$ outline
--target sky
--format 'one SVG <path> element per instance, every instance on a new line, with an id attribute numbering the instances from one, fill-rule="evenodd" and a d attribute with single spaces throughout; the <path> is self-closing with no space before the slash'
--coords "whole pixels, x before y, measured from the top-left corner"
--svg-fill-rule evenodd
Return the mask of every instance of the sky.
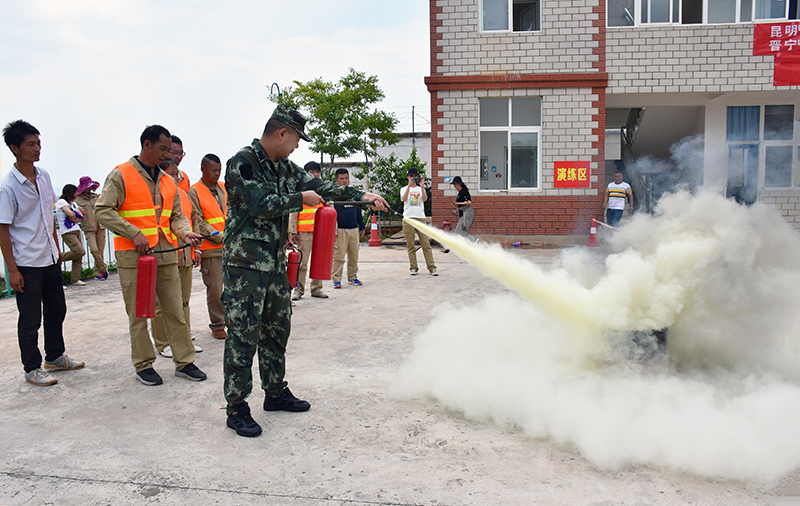
<path id="1" fill-rule="evenodd" d="M 80 176 L 88 175 L 102 184 L 111 169 L 140 152 L 139 135 L 148 124 L 161 124 L 183 140 L 186 157 L 180 165 L 194 183 L 199 177 L 200 159 L 207 153 L 215 153 L 224 161 L 260 134 L 275 105 L 267 98 L 274 82 L 281 91 L 296 81 L 304 82 L 317 78 L 335 82 L 351 68 L 377 77 L 386 98 L 377 106 L 399 118 L 398 131 L 411 131 L 412 106 L 416 131 L 430 131 L 430 97 L 423 80 L 429 73 L 429 18 L 427 1 L 379 2 L 372 0 L 303 0 L 292 2 L 268 0 L 240 0 L 234 3 L 188 0 L 155 1 L 149 0 L 3 0 L 0 22 L 0 121 L 4 125 L 19 118 L 28 121 L 41 131 L 42 151 L 39 165 L 50 173 L 57 193 L 67 183 L 77 184 Z M 300 165 L 318 158 L 303 141 L 290 158 Z M 13 166 L 14 156 L 4 143 L 0 149 L 3 175 Z"/>

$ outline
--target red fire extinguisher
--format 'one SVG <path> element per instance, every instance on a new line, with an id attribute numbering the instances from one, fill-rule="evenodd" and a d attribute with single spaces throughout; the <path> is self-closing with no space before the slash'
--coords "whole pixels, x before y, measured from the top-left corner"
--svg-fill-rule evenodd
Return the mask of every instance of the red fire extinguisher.
<path id="1" fill-rule="evenodd" d="M 336 210 L 329 206 L 322 206 L 315 212 L 314 231 L 314 237 L 312 249 L 311 267 L 309 273 L 310 279 L 321 280 L 330 280 L 332 273 L 332 263 L 336 232 L 337 214 Z"/>
<path id="2" fill-rule="evenodd" d="M 297 286 L 299 271 L 299 267 L 302 261 L 302 252 L 294 248 L 288 253 L 287 276 L 291 287 L 294 288 Z"/>
<path id="3" fill-rule="evenodd" d="M 157 261 L 155 257 L 149 254 L 139 256 L 137 270 L 137 284 L 135 314 L 136 318 L 153 318 L 155 314 L 156 286 L 157 274 Z"/>

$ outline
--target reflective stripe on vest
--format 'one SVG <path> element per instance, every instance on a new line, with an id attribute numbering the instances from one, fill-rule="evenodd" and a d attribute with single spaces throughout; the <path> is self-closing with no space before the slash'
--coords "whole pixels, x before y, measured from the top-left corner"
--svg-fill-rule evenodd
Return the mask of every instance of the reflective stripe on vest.
<path id="1" fill-rule="evenodd" d="M 313 232 L 314 228 L 314 222 L 316 211 L 323 204 L 318 204 L 312 207 L 303 204 L 303 210 L 298 213 L 297 230 L 299 232 Z"/>
<path id="2" fill-rule="evenodd" d="M 198 199 L 203 213 L 204 221 L 220 232 L 224 232 L 224 224 L 227 213 L 227 193 L 223 185 L 220 183 L 218 189 L 219 203 L 205 184 L 200 180 L 192 186 L 197 193 Z M 208 241 L 203 241 L 200 247 L 200 251 L 222 248 L 222 244 L 215 245 Z M 222 204 L 222 209 L 219 208 Z"/>
<path id="3" fill-rule="evenodd" d="M 125 188 L 125 199 L 118 210 L 120 216 L 139 229 L 146 238 L 151 248 L 157 246 L 159 239 L 159 229 L 163 232 L 168 241 L 176 246 L 177 240 L 170 227 L 170 220 L 177 187 L 171 177 L 163 175 L 156 184 L 159 189 L 163 208 L 160 217 L 160 223 L 156 221 L 156 207 L 153 201 L 150 188 L 144 178 L 131 163 L 127 162 L 114 169 L 119 169 L 122 175 Z M 115 234 L 114 241 L 115 250 L 135 250 L 132 240 Z"/>

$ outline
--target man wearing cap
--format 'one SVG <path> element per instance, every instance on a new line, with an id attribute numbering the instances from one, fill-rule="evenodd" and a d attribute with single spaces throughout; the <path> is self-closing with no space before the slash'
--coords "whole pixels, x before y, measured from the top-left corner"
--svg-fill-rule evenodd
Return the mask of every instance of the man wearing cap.
<path id="1" fill-rule="evenodd" d="M 264 410 L 307 411 L 311 404 L 295 397 L 288 388 L 285 379 L 285 352 L 291 325 L 290 287 L 287 276 L 287 245 L 289 213 L 302 211 L 303 205 L 315 206 L 330 198 L 370 200 L 376 209 L 385 208 L 387 202 L 378 195 L 336 185 L 312 176 L 287 158 L 298 145 L 300 139 L 311 141 L 304 130 L 306 119 L 299 113 L 282 104 L 276 107 L 260 138 L 240 150 L 227 162 L 225 187 L 228 193 L 228 206 L 223 243 L 223 303 L 228 330 L 223 361 L 225 395 L 227 403 L 227 425 L 240 436 L 253 437 L 261 434 L 261 428 L 253 419 L 246 400 L 252 389 L 252 359 L 258 353 L 261 386 L 265 393 Z"/>
<path id="2" fill-rule="evenodd" d="M 106 229 L 98 223 L 94 215 L 95 205 L 98 196 L 94 191 L 99 187 L 99 183 L 93 180 L 88 175 L 80 178 L 79 184 L 77 190 L 76 202 L 84 218 L 79 223 L 88 243 L 91 254 L 94 260 L 94 274 L 98 280 L 104 280 L 108 278 L 107 266 L 104 260 L 104 250 L 106 242 Z"/>
<path id="3" fill-rule="evenodd" d="M 399 191 L 404 205 L 403 217 L 426 223 L 424 204 L 427 200 L 427 192 L 425 188 L 425 179 L 421 178 L 417 169 L 412 167 L 407 172 L 407 178 L 410 183 Z M 415 241 L 415 233 L 418 237 L 429 273 L 434 276 L 438 276 L 428 236 L 422 233 L 404 220 L 403 225 L 403 231 L 407 246 L 411 275 L 417 275 L 418 269 Z"/>
<path id="4" fill-rule="evenodd" d="M 296 245 L 302 253 L 301 264 L 298 271 L 297 285 L 292 294 L 291 300 L 298 300 L 304 295 L 309 259 L 312 251 L 313 243 L 314 220 L 317 208 L 323 207 L 321 203 L 314 206 L 303 205 L 303 209 L 298 213 L 291 213 L 289 222 L 290 242 Z M 329 298 L 322 290 L 322 280 L 311 279 L 311 297 Z M 316 161 L 310 161 L 304 166 L 304 170 L 316 178 L 321 179 L 321 167 Z"/>
<path id="5" fill-rule="evenodd" d="M 221 171 L 221 160 L 213 152 L 205 155 L 201 162 L 201 179 L 190 188 L 188 195 L 192 203 L 194 229 L 204 237 L 216 233 L 203 242 L 200 248 L 200 269 L 206 289 L 208 311 L 212 336 L 217 339 L 224 339 L 228 336 L 225 330 L 224 311 L 220 298 L 223 290 L 222 269 L 222 243 L 224 236 L 224 223 L 227 212 L 227 193 L 223 184 L 219 182 Z"/>

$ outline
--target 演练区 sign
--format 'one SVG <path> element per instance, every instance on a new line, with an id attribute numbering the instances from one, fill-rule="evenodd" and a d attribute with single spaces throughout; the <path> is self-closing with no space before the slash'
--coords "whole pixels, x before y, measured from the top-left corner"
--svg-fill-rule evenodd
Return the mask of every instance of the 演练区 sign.
<path id="1" fill-rule="evenodd" d="M 554 188 L 588 188 L 591 186 L 590 177 L 590 162 L 572 161 L 554 162 Z"/>

